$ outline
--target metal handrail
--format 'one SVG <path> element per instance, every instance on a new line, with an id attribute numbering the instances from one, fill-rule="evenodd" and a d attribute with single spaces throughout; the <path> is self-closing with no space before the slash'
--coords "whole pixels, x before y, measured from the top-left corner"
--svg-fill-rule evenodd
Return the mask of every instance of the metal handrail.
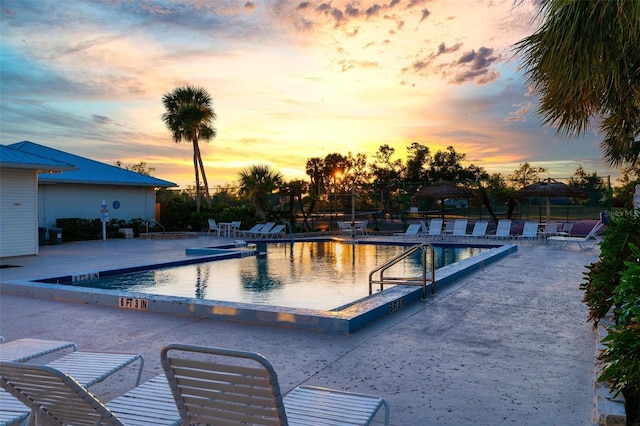
<path id="1" fill-rule="evenodd" d="M 382 292 L 384 284 L 418 286 L 422 286 L 422 299 L 426 301 L 427 295 L 426 287 L 428 282 L 431 283 L 431 292 L 434 296 L 436 291 L 435 274 L 434 251 L 432 244 L 424 243 L 412 247 L 382 265 L 377 267 L 370 272 L 369 277 L 369 294 L 372 295 L 373 284 L 379 284 Z M 422 273 L 420 277 L 384 277 L 384 272 L 391 267 L 395 265 L 417 251 L 421 249 Z M 431 264 L 430 278 L 427 277 L 427 255 L 429 255 L 430 264 Z M 379 280 L 374 280 L 373 275 L 380 271 L 380 276 Z"/>
<path id="2" fill-rule="evenodd" d="M 166 231 L 165 227 L 156 220 L 154 219 L 150 219 L 146 221 L 146 236 L 148 240 L 150 238 L 149 233 L 149 224 L 151 223 L 155 223 L 161 227 L 163 232 L 167 232 Z"/>

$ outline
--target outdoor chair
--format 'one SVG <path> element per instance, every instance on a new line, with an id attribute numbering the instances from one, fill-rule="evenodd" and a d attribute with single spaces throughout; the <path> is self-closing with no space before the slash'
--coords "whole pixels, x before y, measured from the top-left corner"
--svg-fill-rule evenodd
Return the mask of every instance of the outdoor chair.
<path id="1" fill-rule="evenodd" d="M 139 386 L 110 402 L 105 405 L 73 377 L 49 366 L 0 361 L 0 386 L 5 389 L 5 394 L 11 394 L 30 409 L 27 420 L 27 425 L 49 425 L 52 421 L 56 424 L 80 426 L 111 425 L 121 426 L 170 425 L 178 425 L 179 415 L 176 407 L 172 400 L 171 392 L 163 374 Z"/>
<path id="2" fill-rule="evenodd" d="M 342 235 L 351 235 L 351 231 L 352 231 L 351 227 L 349 223 L 344 221 L 337 221 L 337 225 L 339 230 L 339 234 Z"/>
<path id="3" fill-rule="evenodd" d="M 434 239 L 441 238 L 442 234 L 442 230 L 443 220 L 441 219 L 432 219 L 430 222 L 428 230 L 427 237 Z"/>
<path id="4" fill-rule="evenodd" d="M 72 342 L 57 341 L 26 338 L 3 343 L 0 347 L 0 360 L 5 361 L 24 362 L 34 358 L 69 349 L 76 351 L 78 350 L 76 344 Z"/>
<path id="5" fill-rule="evenodd" d="M 497 228 L 494 237 L 498 239 L 510 239 L 511 237 L 511 220 L 509 219 L 500 219 L 498 222 Z"/>
<path id="6" fill-rule="evenodd" d="M 207 236 L 211 233 L 209 232 L 213 232 L 219 236 L 220 236 L 220 228 L 218 227 L 216 222 L 215 219 L 208 219 L 208 227 Z"/>
<path id="7" fill-rule="evenodd" d="M 453 232 L 455 224 L 455 221 L 451 220 L 447 220 L 445 224 L 444 225 L 444 235 L 445 237 L 449 236 L 454 233 Z"/>
<path id="8" fill-rule="evenodd" d="M 283 224 L 279 224 L 277 225 L 276 225 L 272 228 L 266 231 L 260 231 L 256 233 L 259 238 L 270 238 L 274 237 L 283 238 L 285 235 L 285 227 Z"/>
<path id="9" fill-rule="evenodd" d="M 481 239 L 486 237 L 486 233 L 488 226 L 488 222 L 486 221 L 477 221 L 475 223 L 471 233 L 467 235 L 467 239 L 468 241 L 472 241 L 476 239 Z"/>
<path id="10" fill-rule="evenodd" d="M 232 221 L 231 224 L 232 224 L 231 228 L 232 236 L 237 236 L 241 225 L 241 221 Z"/>
<path id="11" fill-rule="evenodd" d="M 563 223 L 561 228 L 556 235 L 561 236 L 571 236 L 571 231 L 573 227 L 573 223 L 571 222 L 567 222 Z"/>
<path id="12" fill-rule="evenodd" d="M 389 425 L 389 407 L 386 401 L 380 397 L 307 386 L 298 386 L 283 399 L 274 367 L 260 354 L 236 350 L 175 344 L 171 344 L 161 350 L 161 363 L 170 386 L 183 424 L 309 425 L 369 425 L 381 407 L 385 407 L 385 425 Z"/>
<path id="13" fill-rule="evenodd" d="M 545 224 L 544 228 L 541 233 L 541 236 L 546 239 L 546 238 L 550 236 L 557 236 L 561 225 L 558 222 L 554 221 L 550 221 Z"/>
<path id="14" fill-rule="evenodd" d="M 263 228 L 264 224 L 256 224 L 251 228 L 247 230 L 240 230 L 236 233 L 241 236 L 248 237 L 254 237 L 256 232 L 260 231 Z"/>
<path id="15" fill-rule="evenodd" d="M 135 362 L 140 360 L 140 365 L 136 379 L 136 386 L 139 384 L 144 364 L 144 360 L 141 354 L 130 354 L 106 352 L 100 352 L 78 351 L 75 343 L 33 339 L 26 338 L 8 342 L 0 345 L 0 360 L 4 362 L 15 362 L 20 363 L 46 355 L 53 354 L 68 349 L 73 351 L 46 364 L 47 367 L 56 369 L 72 376 L 86 388 L 101 382 L 111 375 Z M 15 398 L 0 390 L 0 424 L 12 424 L 25 418 L 28 414 L 28 409 Z"/>
<path id="16" fill-rule="evenodd" d="M 524 240 L 533 242 L 537 242 L 539 240 L 538 231 L 538 222 L 528 221 L 524 225 L 523 230 L 521 235 L 516 236 L 517 241 Z"/>
<path id="17" fill-rule="evenodd" d="M 253 233 L 252 237 L 258 238 L 263 234 L 269 231 L 275 226 L 275 222 L 268 222 L 264 224 L 263 224 L 261 228 Z"/>
<path id="18" fill-rule="evenodd" d="M 461 239 L 465 237 L 466 235 L 467 223 L 468 223 L 467 219 L 456 219 L 453 225 L 452 233 L 448 236 L 453 239 Z"/>
<path id="19" fill-rule="evenodd" d="M 363 235 L 361 236 L 367 235 L 367 230 L 368 220 L 364 220 L 357 224 L 357 225 L 354 230 L 355 235 L 359 235 L 357 234 Z"/>
<path id="20" fill-rule="evenodd" d="M 585 249 L 592 248 L 599 243 L 602 239 L 598 233 L 605 225 L 599 221 L 591 230 L 587 235 L 583 237 L 559 236 L 554 236 L 547 238 L 547 242 L 551 245 L 566 247 L 572 244 L 577 244 L 581 249 Z"/>
<path id="21" fill-rule="evenodd" d="M 420 223 L 409 224 L 409 225 L 405 231 L 406 232 L 394 233 L 393 236 L 398 236 L 403 238 L 403 239 L 407 238 L 418 237 L 422 231 L 424 226 L 424 222 L 420 222 Z"/>

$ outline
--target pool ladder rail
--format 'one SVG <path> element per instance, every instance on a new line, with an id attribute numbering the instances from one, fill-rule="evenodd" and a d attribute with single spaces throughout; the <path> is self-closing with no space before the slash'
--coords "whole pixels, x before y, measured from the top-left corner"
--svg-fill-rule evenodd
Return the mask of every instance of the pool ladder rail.
<path id="1" fill-rule="evenodd" d="M 154 219 L 148 219 L 146 222 L 146 233 L 147 239 L 150 239 L 151 238 L 149 234 L 149 227 L 150 223 L 154 223 L 161 227 L 162 228 L 162 232 L 166 232 L 166 231 L 165 227 L 156 220 Z"/>
<path id="2" fill-rule="evenodd" d="M 423 243 L 418 245 L 413 246 L 404 252 L 393 258 L 384 264 L 373 269 L 369 275 L 369 294 L 372 294 L 374 284 L 379 284 L 381 292 L 385 284 L 390 285 L 422 286 L 422 300 L 426 300 L 427 296 L 427 285 L 431 284 L 431 294 L 435 295 L 436 289 L 435 274 L 434 249 L 432 245 L 427 243 Z M 422 273 L 420 277 L 385 277 L 384 274 L 388 269 L 402 261 L 413 254 L 418 251 L 421 251 L 421 259 Z M 428 275 L 427 266 L 431 265 L 430 273 Z M 379 272 L 379 277 L 376 281 L 374 275 Z"/>

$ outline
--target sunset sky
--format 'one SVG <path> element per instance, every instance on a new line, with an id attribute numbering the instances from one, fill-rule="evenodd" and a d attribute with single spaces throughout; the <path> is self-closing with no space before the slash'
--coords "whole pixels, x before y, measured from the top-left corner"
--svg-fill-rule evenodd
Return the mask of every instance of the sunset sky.
<path id="1" fill-rule="evenodd" d="M 569 177 L 580 164 L 588 172 L 618 176 L 602 162 L 597 133 L 569 139 L 556 136 L 554 129 L 543 126 L 512 45 L 537 29 L 533 1 L 496 0 L 246 1 L 165 0 L 159 1 L 1 0 L 0 144 L 27 140 L 106 163 L 134 164 L 143 161 L 155 169 L 153 175 L 179 184 L 181 188 L 194 184 L 191 144 L 176 144 L 161 120 L 163 95 L 182 85 L 200 86 L 212 94 L 218 137 L 201 147 L 210 186 L 236 183 L 240 169 L 263 163 L 282 173 L 286 179 L 304 179 L 306 159 L 334 153 L 365 153 L 371 162 L 380 144 L 394 146 L 397 158 L 405 158 L 406 148 L 413 140 L 430 147 L 432 154 L 450 145 L 467 156 L 466 160 L 491 172 L 511 173 L 523 162 L 549 169 L 551 178 Z"/>

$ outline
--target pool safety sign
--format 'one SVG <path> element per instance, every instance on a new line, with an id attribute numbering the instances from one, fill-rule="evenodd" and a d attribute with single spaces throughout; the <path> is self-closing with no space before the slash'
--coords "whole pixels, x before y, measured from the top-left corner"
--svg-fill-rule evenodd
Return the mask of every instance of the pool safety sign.
<path id="1" fill-rule="evenodd" d="M 108 216 L 109 211 L 107 208 L 106 200 L 102 200 L 102 201 L 100 212 L 101 216 L 101 220 L 103 223 L 109 221 Z"/>
<path id="2" fill-rule="evenodd" d="M 106 200 L 102 200 L 101 208 L 100 212 L 102 225 L 102 231 L 103 241 L 106 240 L 106 223 L 109 221 L 108 216 L 108 212 L 109 212 L 107 208 Z"/>
<path id="3" fill-rule="evenodd" d="M 148 310 L 148 299 L 133 298 L 123 297 L 119 297 L 119 308 L 138 310 L 144 310 L 144 311 Z"/>

